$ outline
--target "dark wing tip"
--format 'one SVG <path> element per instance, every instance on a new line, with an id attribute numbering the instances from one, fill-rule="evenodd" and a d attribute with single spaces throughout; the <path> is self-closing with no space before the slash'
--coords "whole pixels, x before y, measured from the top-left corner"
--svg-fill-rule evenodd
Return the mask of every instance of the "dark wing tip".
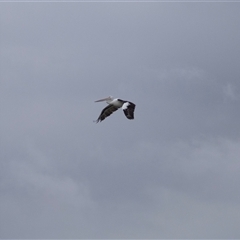
<path id="1" fill-rule="evenodd" d="M 133 104 L 135 103 L 129 102 L 129 104 L 126 109 L 123 110 L 125 115 L 129 120 L 133 120 L 134 118 L 134 114 L 135 106 L 137 105 Z"/>
<path id="2" fill-rule="evenodd" d="M 103 120 L 109 116 L 114 112 L 119 109 L 117 108 L 119 107 L 116 107 L 112 105 L 108 105 L 108 106 L 104 108 L 96 121 L 96 123 L 103 121 Z"/>

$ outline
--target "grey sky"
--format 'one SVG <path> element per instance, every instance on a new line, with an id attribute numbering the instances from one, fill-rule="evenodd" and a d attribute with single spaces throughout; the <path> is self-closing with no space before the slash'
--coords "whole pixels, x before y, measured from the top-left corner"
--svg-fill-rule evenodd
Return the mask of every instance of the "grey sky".
<path id="1" fill-rule="evenodd" d="M 240 95 L 240 30 L 240 3 L 100 3 L 0 3 L 0 48 L 1 52 L 0 63 L 1 158 L 0 163 L 0 238 L 240 238 L 240 205 L 240 113 L 239 109 Z M 92 123 L 106 105 L 93 101 L 110 95 L 136 103 L 135 120 L 129 121 L 120 110 L 99 124 Z"/>

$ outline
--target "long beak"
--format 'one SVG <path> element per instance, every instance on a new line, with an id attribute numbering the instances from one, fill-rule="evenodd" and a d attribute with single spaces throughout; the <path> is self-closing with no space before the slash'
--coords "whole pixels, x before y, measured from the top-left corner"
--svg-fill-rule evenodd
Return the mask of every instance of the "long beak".
<path id="1" fill-rule="evenodd" d="M 99 99 L 101 100 L 97 100 L 94 102 L 99 102 L 108 100 L 109 98 L 108 96 L 107 98 Z"/>

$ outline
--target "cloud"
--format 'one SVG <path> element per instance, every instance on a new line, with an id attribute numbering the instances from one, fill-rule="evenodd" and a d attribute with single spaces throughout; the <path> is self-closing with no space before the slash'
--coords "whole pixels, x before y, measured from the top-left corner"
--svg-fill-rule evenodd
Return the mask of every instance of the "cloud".
<path id="1" fill-rule="evenodd" d="M 226 98 L 230 100 L 235 101 L 239 99 L 238 96 L 237 91 L 236 93 L 236 88 L 231 84 L 227 84 L 227 85 L 223 87 L 224 95 L 225 93 Z"/>
<path id="2" fill-rule="evenodd" d="M 112 4 L 65 3 L 61 4 L 23 4 L 1 5 L 1 90 L 0 98 L 1 122 L 0 215 L 1 220 L 0 233 L 1 238 L 237 238 L 239 234 L 239 194 L 237 190 L 239 185 L 239 125 L 240 117 L 238 109 L 239 96 L 239 37 L 238 10 L 230 4 L 178 4 L 146 3 Z M 131 101 L 137 105 L 134 122 L 127 120 L 121 109 L 99 124 L 92 123 L 106 105 L 93 101 L 110 95 Z"/>

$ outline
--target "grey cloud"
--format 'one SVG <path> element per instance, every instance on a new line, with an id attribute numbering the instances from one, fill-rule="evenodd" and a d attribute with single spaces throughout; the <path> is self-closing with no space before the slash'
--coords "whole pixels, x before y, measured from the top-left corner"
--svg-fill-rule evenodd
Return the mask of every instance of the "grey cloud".
<path id="1" fill-rule="evenodd" d="M 239 3 L 64 3 L 1 3 L 1 62 L 0 127 L 1 133 L 0 238 L 239 238 L 240 232 L 237 224 L 240 220 L 239 209 L 239 129 L 240 116 L 238 111 L 240 86 L 239 79 Z M 93 101 L 109 95 L 132 101 L 136 104 L 135 119 L 129 122 L 120 110 L 99 124 L 92 123 L 106 104 Z"/>

